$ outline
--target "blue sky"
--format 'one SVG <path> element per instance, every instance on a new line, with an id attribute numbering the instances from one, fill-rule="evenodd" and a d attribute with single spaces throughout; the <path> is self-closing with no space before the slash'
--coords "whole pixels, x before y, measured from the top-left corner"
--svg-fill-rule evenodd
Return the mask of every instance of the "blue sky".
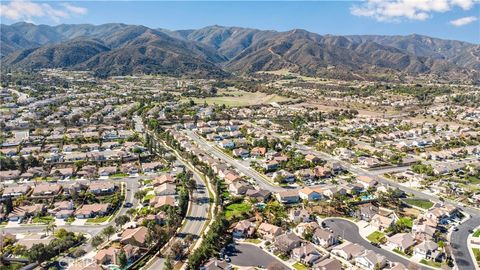
<path id="1" fill-rule="evenodd" d="M 99 24 L 113 22 L 119 22 L 129 24 L 139 24 L 154 28 L 164 28 L 173 30 L 199 28 L 212 25 L 236 26 L 283 31 L 299 28 L 322 34 L 344 35 L 359 34 L 406 35 L 414 33 L 448 39 L 464 40 L 474 43 L 480 43 L 480 3 L 476 0 L 400 0 L 330 1 L 275 1 L 253 2 L 221 1 L 207 2 L 195 1 L 191 2 L 181 1 L 166 2 L 158 1 L 77 1 L 73 2 L 59 1 L 44 2 L 28 0 L 14 0 L 12 1 L 1 1 L 1 23 L 10 24 L 19 21 L 28 21 L 38 24 L 56 25 L 63 23 L 73 24 L 80 23 Z"/>

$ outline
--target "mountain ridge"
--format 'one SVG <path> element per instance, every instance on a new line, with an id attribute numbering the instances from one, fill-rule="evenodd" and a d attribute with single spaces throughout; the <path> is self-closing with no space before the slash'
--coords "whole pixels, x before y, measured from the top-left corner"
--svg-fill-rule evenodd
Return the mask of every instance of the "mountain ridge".
<path id="1" fill-rule="evenodd" d="M 480 68 L 480 45 L 460 41 L 439 39 L 415 34 L 405 36 L 359 35 L 321 35 L 301 29 L 295 29 L 283 32 L 239 27 L 210 26 L 198 29 L 181 30 L 153 29 L 145 26 L 116 23 L 98 25 L 86 24 L 73 25 L 67 24 L 52 26 L 18 23 L 10 25 L 1 24 L 1 61 L 8 67 L 25 69 L 47 67 L 58 67 L 75 69 L 87 68 L 105 76 L 125 74 L 133 72 L 157 73 L 178 75 L 187 74 L 226 76 L 230 73 L 248 73 L 286 68 L 303 74 L 316 75 L 334 71 L 342 72 L 375 73 L 401 72 L 410 75 L 429 74 L 445 77 L 459 76 L 477 82 Z M 85 57 L 72 58 L 61 56 L 62 52 L 86 52 Z M 95 45 L 82 42 L 70 42 L 81 39 L 99 42 Z M 64 59 L 65 61 L 47 63 L 49 59 Z M 48 54 L 58 54 L 53 58 Z"/>

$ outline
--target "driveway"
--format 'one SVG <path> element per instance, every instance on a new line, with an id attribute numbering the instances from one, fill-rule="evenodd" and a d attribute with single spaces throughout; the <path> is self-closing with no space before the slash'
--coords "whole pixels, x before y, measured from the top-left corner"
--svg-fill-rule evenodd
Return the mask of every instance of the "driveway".
<path id="1" fill-rule="evenodd" d="M 403 264 L 407 267 L 413 262 L 391 252 L 375 246 L 368 241 L 363 238 L 359 233 L 359 229 L 357 225 L 350 221 L 343 219 L 337 219 L 333 218 L 331 219 L 327 219 L 324 221 L 327 227 L 331 228 L 334 233 L 335 234 L 340 236 L 344 239 L 357 244 L 361 245 L 367 249 L 372 250 L 386 257 L 390 261 L 395 262 L 399 262 Z M 427 270 L 431 269 L 421 265 L 417 265 L 423 270 Z"/>
<path id="2" fill-rule="evenodd" d="M 244 243 L 235 243 L 235 247 L 229 246 L 224 250 L 226 255 L 230 256 L 232 265 L 235 265 L 245 267 L 254 267 L 267 268 L 270 263 L 274 262 L 278 262 L 283 265 L 283 263 L 278 259 L 257 246 L 255 245 Z M 289 269 L 286 265 L 283 269 Z"/>

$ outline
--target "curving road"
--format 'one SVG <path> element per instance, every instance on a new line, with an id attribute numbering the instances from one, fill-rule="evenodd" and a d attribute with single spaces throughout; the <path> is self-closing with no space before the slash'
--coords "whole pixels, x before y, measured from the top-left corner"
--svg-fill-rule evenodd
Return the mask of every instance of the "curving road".
<path id="1" fill-rule="evenodd" d="M 360 235 L 358 226 L 354 223 L 350 221 L 343 219 L 329 218 L 324 221 L 326 226 L 330 228 L 334 233 L 351 242 L 356 243 L 366 248 L 384 256 L 390 261 L 395 262 L 399 262 L 403 264 L 407 267 L 413 262 L 391 252 L 375 246 L 365 239 Z M 422 265 L 416 264 L 423 270 L 430 270 L 431 268 Z"/>
<path id="2" fill-rule="evenodd" d="M 247 243 L 235 243 L 235 246 L 228 246 L 225 250 L 225 254 L 231 258 L 231 263 L 236 266 L 247 267 L 256 267 L 266 269 L 271 263 L 276 262 L 281 263 L 278 265 L 284 265 L 283 269 L 291 269 L 286 266 L 279 260 L 275 257 L 268 253 L 264 250 L 255 245 Z"/>
<path id="3" fill-rule="evenodd" d="M 447 201 L 450 203 L 460 208 L 472 218 L 460 224 L 457 231 L 452 232 L 450 240 L 452 247 L 453 255 L 457 266 L 459 270 L 470 270 L 475 269 L 474 259 L 470 254 L 468 247 L 468 239 L 469 231 L 473 230 L 480 225 L 480 210 L 472 207 L 463 207 L 454 201 Z M 386 185 L 397 188 L 418 198 L 426 199 L 435 202 L 440 202 L 439 198 L 437 197 L 412 188 L 407 187 L 375 173 L 355 166 L 345 161 L 324 152 L 314 150 L 310 147 L 291 141 L 292 145 L 303 153 L 312 153 L 320 157 L 325 160 L 339 163 L 344 168 L 358 175 L 366 175 Z M 272 135 L 285 139 L 280 134 L 272 133 Z"/>

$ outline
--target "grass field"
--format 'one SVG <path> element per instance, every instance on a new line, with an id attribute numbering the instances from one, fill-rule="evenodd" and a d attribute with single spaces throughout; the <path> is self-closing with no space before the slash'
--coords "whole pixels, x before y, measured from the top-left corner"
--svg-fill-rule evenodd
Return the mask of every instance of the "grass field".
<path id="1" fill-rule="evenodd" d="M 419 207 L 424 209 L 428 209 L 432 207 L 433 205 L 434 204 L 430 201 L 419 199 L 404 199 L 404 202 L 413 206 Z"/>
<path id="2" fill-rule="evenodd" d="M 476 230 L 473 234 L 473 237 L 480 237 L 480 230 Z"/>
<path id="3" fill-rule="evenodd" d="M 220 93 L 228 94 L 234 96 L 222 96 L 202 98 L 191 98 L 196 104 L 202 104 L 205 102 L 210 105 L 224 105 L 229 107 L 238 106 L 248 106 L 264 104 L 268 104 L 274 102 L 280 102 L 289 100 L 289 98 L 280 96 L 275 94 L 270 95 L 260 92 L 256 92 L 252 93 L 244 91 L 221 91 Z M 190 98 L 186 98 L 185 100 L 189 100 Z"/>
<path id="4" fill-rule="evenodd" d="M 420 262 L 420 263 L 433 267 L 438 268 L 442 266 L 442 264 L 440 263 L 429 260 L 422 259 Z"/>
<path id="5" fill-rule="evenodd" d="M 111 216 L 104 216 L 104 217 L 88 218 L 86 222 L 87 223 L 94 223 L 94 224 L 106 222 L 110 217 Z"/>
<path id="6" fill-rule="evenodd" d="M 253 243 L 254 244 L 258 244 L 262 242 L 263 241 L 257 238 L 248 238 L 250 239 L 245 239 L 245 242 Z"/>
<path id="7" fill-rule="evenodd" d="M 478 248 L 473 248 L 472 250 L 474 254 L 474 256 L 476 259 L 478 264 L 480 264 L 480 260 L 477 258 L 480 258 L 480 249 Z"/>
<path id="8" fill-rule="evenodd" d="M 33 218 L 32 222 L 35 223 L 42 223 L 46 224 L 50 222 L 53 222 L 55 220 L 53 216 L 44 216 L 42 217 L 37 217 Z"/>
<path id="9" fill-rule="evenodd" d="M 307 270 L 308 268 L 308 267 L 298 262 L 297 261 L 294 265 L 293 263 L 293 267 L 297 270 Z"/>
<path id="10" fill-rule="evenodd" d="M 384 234 L 382 232 L 376 231 L 367 236 L 367 238 L 368 240 L 374 243 L 384 243 L 386 239 Z"/>
<path id="11" fill-rule="evenodd" d="M 234 217 L 240 217 L 245 213 L 249 211 L 251 207 L 249 204 L 245 203 L 234 203 L 236 204 L 231 204 L 227 206 L 225 211 L 225 215 L 228 221 Z"/>

